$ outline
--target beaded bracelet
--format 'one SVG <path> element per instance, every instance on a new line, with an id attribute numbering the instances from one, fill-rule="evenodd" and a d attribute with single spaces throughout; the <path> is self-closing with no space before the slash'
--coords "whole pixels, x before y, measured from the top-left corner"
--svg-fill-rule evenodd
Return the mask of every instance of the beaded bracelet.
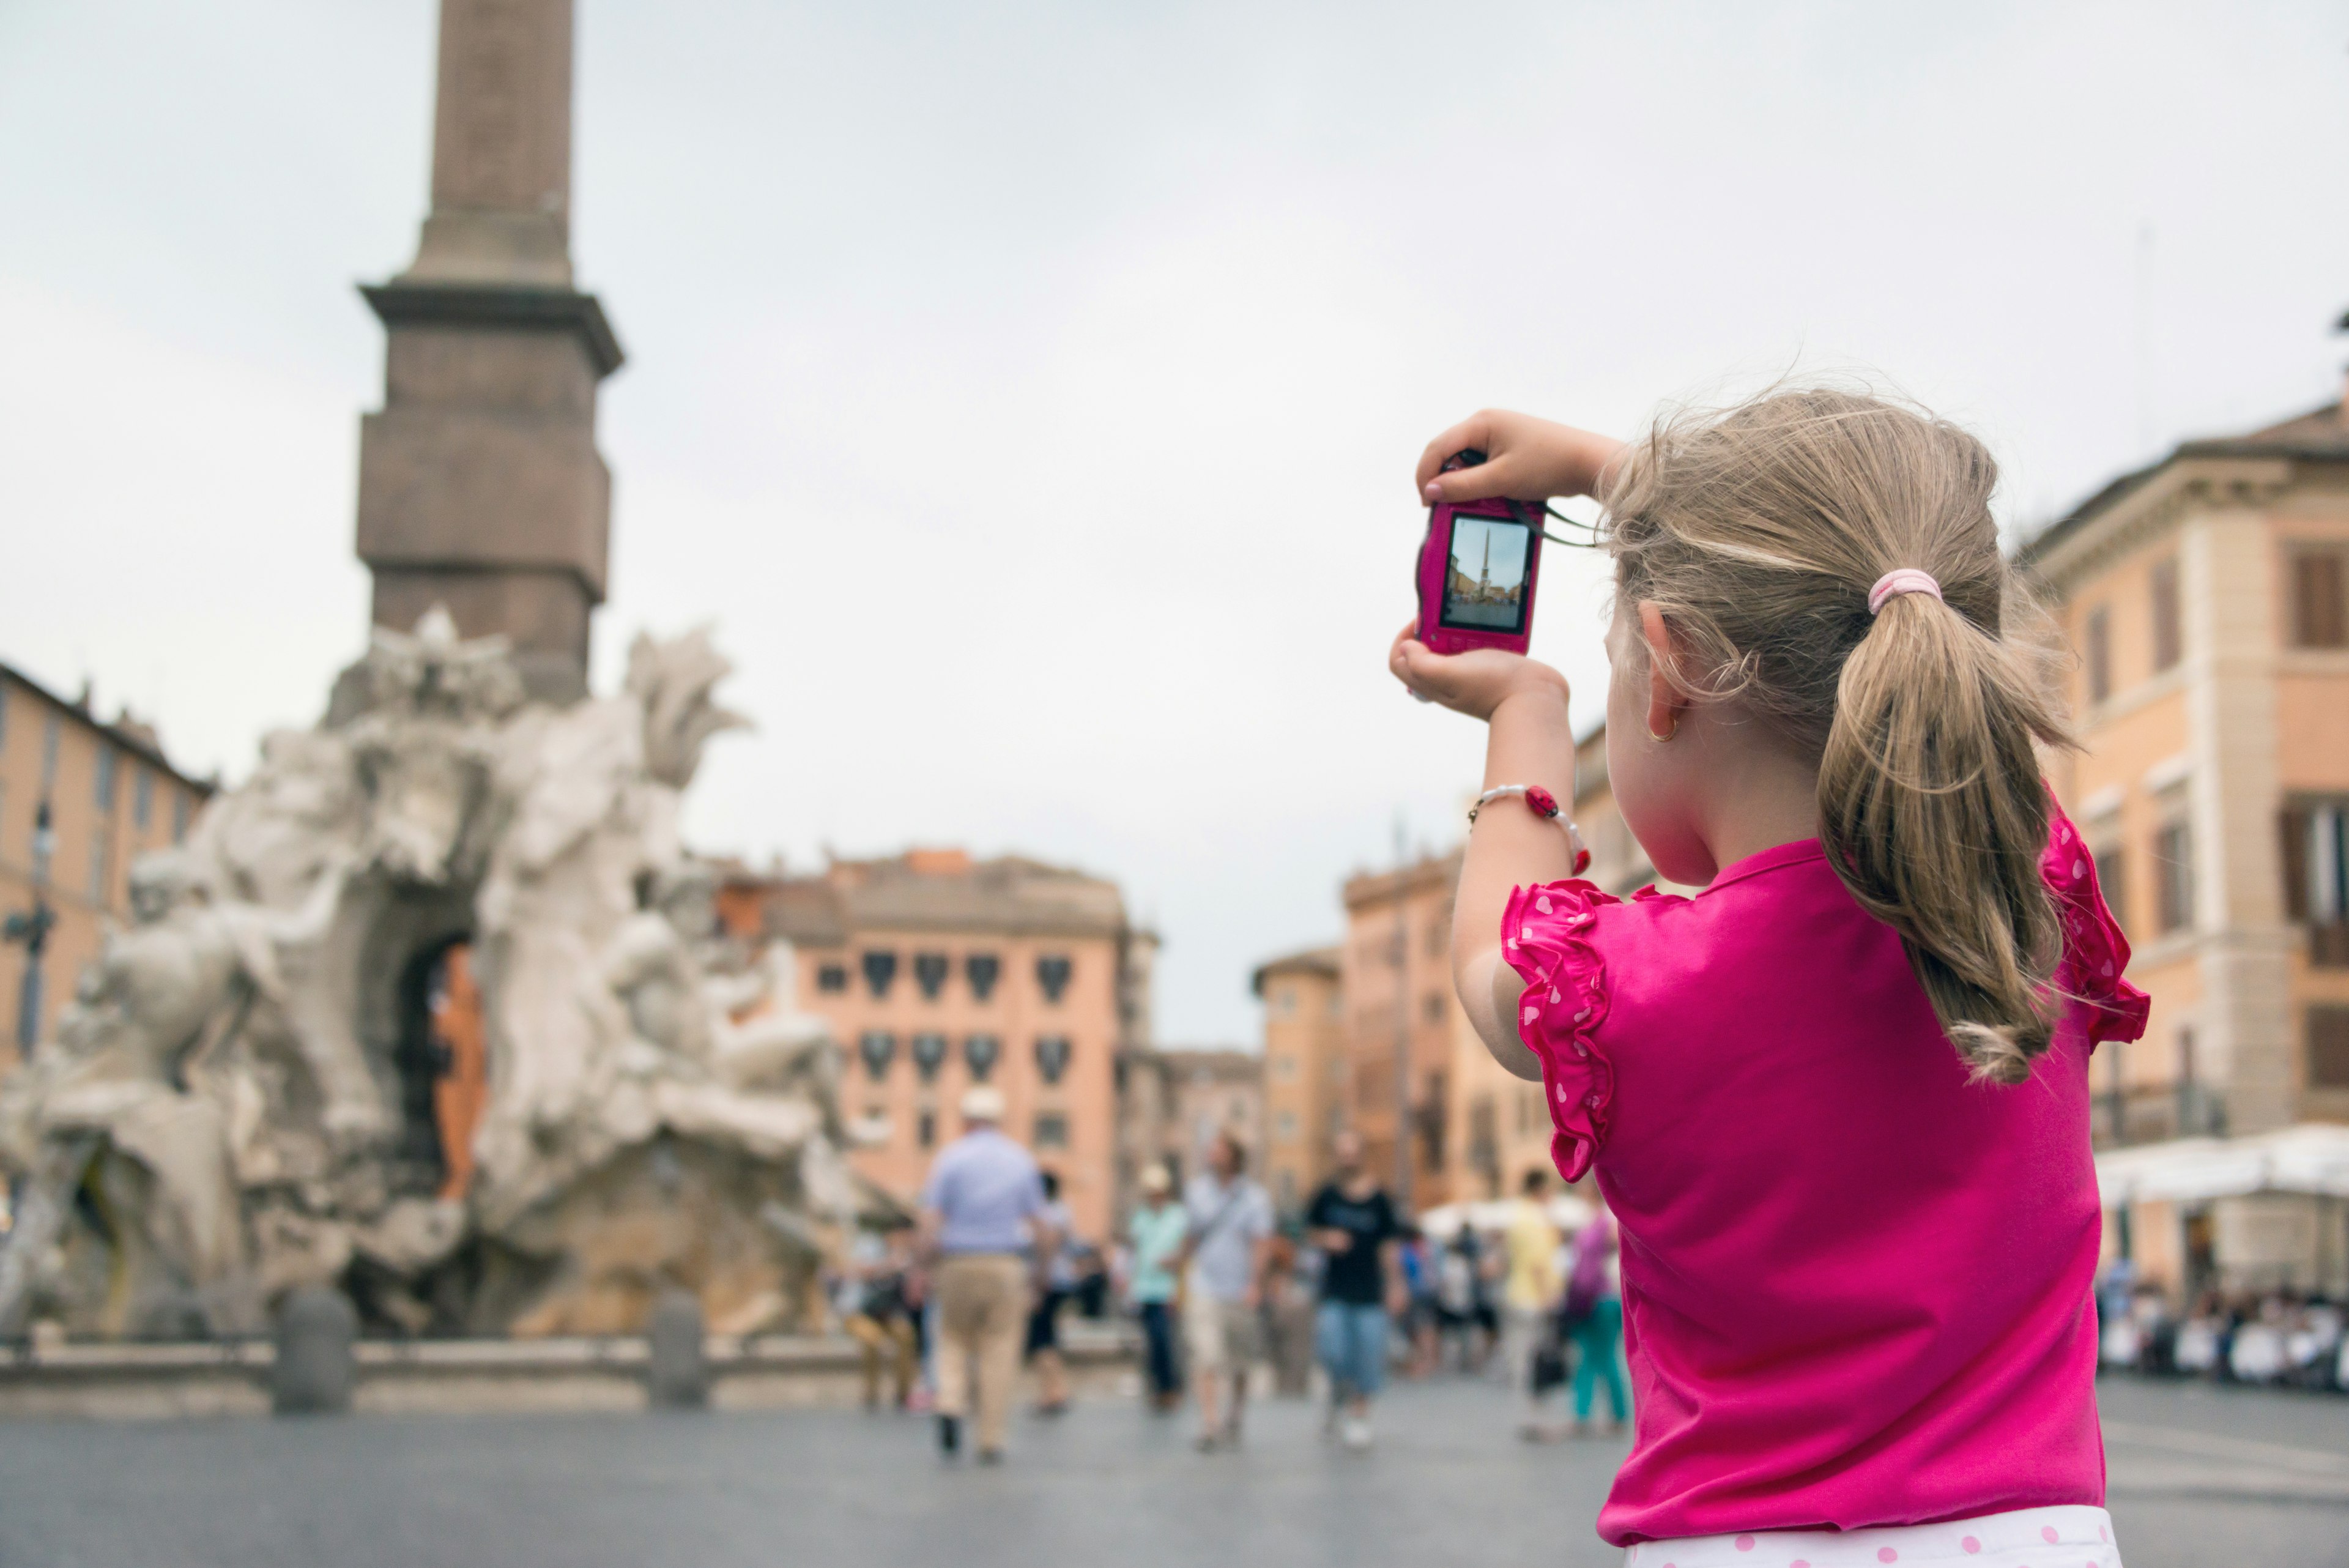
<path id="1" fill-rule="evenodd" d="M 1538 817 L 1557 822 L 1567 835 L 1573 852 L 1573 874 L 1579 875 L 1588 868 L 1591 858 L 1576 825 L 1562 815 L 1558 801 L 1553 794 L 1541 785 L 1508 784 L 1483 792 L 1468 811 L 1468 820 L 1473 826 L 1482 807 L 1498 798 L 1515 795 L 1523 797 L 1528 808 Z"/>

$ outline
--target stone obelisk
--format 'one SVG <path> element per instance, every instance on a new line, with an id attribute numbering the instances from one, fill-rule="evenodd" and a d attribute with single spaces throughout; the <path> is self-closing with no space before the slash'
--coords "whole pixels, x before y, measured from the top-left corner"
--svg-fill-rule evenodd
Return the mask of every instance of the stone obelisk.
<path id="1" fill-rule="evenodd" d="M 500 633 L 511 639 L 533 696 L 564 703 L 585 694 L 592 612 L 605 595 L 610 475 L 594 442 L 597 384 L 621 364 L 622 351 L 595 296 L 574 289 L 568 250 L 574 0 L 441 0 L 430 208 L 413 264 L 391 282 L 361 289 L 388 332 L 384 407 L 362 419 L 357 552 L 373 572 L 373 623 L 408 630 L 436 603 L 446 605 L 465 637 Z"/>

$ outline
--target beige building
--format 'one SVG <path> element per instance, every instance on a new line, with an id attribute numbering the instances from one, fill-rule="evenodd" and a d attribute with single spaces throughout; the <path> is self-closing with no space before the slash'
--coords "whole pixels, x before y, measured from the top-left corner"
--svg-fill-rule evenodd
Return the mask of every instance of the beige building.
<path id="1" fill-rule="evenodd" d="M 34 1044 L 49 1037 L 80 973 L 98 957 L 107 921 L 129 920 L 128 873 L 140 853 L 180 842 L 215 785 L 189 778 L 168 763 L 153 730 L 123 712 L 110 724 L 96 717 L 88 693 L 68 701 L 13 668 L 0 663 L 0 918 L 5 920 L 6 945 L 0 947 L 0 992 L 11 1002 L 0 1048 L 0 1071 L 15 1065 Z"/>
<path id="2" fill-rule="evenodd" d="M 1331 1137 L 1345 1123 L 1345 1105 L 1349 1085 L 1340 949 L 1318 948 L 1270 961 L 1255 971 L 1251 988 L 1263 1005 L 1261 1052 L 1265 1135 L 1262 1163 L 1265 1183 L 1283 1214 L 1299 1210 L 1328 1175 Z"/>
<path id="3" fill-rule="evenodd" d="M 817 877 L 737 877 L 724 896 L 729 924 L 788 938 L 797 947 L 801 1006 L 829 1019 L 843 1048 L 842 1109 L 869 1141 L 851 1157 L 859 1172 L 905 1202 L 916 1200 L 936 1151 L 962 1131 L 957 1107 L 964 1088 L 978 1081 L 994 1083 L 1009 1101 L 1008 1129 L 1059 1176 L 1080 1235 L 1097 1241 L 1108 1235 L 1118 1199 L 1116 1082 L 1122 1056 L 1148 1041 L 1148 981 L 1155 939 L 1130 923 L 1115 884 L 1015 857 L 978 862 L 959 850 L 916 850 L 890 859 L 834 862 Z"/>
<path id="4" fill-rule="evenodd" d="M 1407 1208 L 1416 1210 L 1445 1203 L 1456 1196 L 1460 1155 L 1453 1137 L 1460 1032 L 1450 964 L 1451 912 L 1461 859 L 1456 849 L 1390 872 L 1358 874 L 1343 886 L 1347 927 L 1340 958 L 1346 1064 L 1345 1120 L 1362 1137 L 1369 1166 Z"/>
<path id="5" fill-rule="evenodd" d="M 1118 1079 L 1118 1165 L 1121 1176 L 1117 1218 L 1121 1226 L 1137 1200 L 1139 1173 L 1152 1164 L 1162 1164 L 1179 1181 L 1200 1169 L 1212 1142 L 1226 1131 L 1238 1139 L 1253 1162 L 1261 1161 L 1265 1146 L 1264 1058 L 1254 1050 L 1136 1045 L 1121 1054 Z"/>
<path id="6" fill-rule="evenodd" d="M 2349 431 L 2338 404 L 2245 436 L 2186 442 L 2160 462 L 2116 480 L 2030 543 L 2021 557 L 2044 587 L 2076 658 L 2068 695 L 2083 752 L 2054 762 L 2057 793 L 2091 846 L 2106 892 L 2135 948 L 2129 976 L 2152 996 L 2151 1026 L 2143 1041 L 2099 1049 L 2093 1070 L 2096 1138 L 2103 1147 L 2349 1120 Z M 2179 1290 L 2207 1282 L 2349 1285 L 2342 1207 L 2331 1199 L 2254 1193 L 2194 1204 L 2143 1203 L 2116 1214 L 2109 1244 L 2128 1247 L 2147 1276 Z"/>

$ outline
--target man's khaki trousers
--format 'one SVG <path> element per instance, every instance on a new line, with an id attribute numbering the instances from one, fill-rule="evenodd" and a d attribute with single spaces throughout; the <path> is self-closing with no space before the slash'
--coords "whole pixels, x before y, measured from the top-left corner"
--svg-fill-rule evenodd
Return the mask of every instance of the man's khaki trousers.
<path id="1" fill-rule="evenodd" d="M 975 1415 L 975 1445 L 981 1452 L 1003 1449 L 1028 1310 L 1027 1271 L 1022 1260 L 1010 1254 L 959 1254 L 945 1258 L 937 1272 L 940 1344 L 936 1352 L 936 1411 L 947 1416 Z M 974 1362 L 976 1374 L 975 1413 L 971 1385 Z"/>

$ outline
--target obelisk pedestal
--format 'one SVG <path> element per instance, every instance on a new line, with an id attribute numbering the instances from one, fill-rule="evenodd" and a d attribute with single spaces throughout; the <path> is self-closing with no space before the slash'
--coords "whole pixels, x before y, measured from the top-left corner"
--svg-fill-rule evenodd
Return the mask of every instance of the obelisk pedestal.
<path id="1" fill-rule="evenodd" d="M 605 596 L 610 477 L 594 441 L 597 385 L 622 362 L 622 352 L 595 297 L 574 288 L 568 246 L 573 0 L 441 0 L 431 205 L 413 265 L 391 282 L 361 289 L 388 331 L 384 407 L 362 419 L 357 552 L 374 574 L 372 622 L 405 631 L 436 603 L 446 605 L 465 638 L 502 634 L 511 639 L 532 696 L 564 703 L 585 694 L 592 612 Z"/>

